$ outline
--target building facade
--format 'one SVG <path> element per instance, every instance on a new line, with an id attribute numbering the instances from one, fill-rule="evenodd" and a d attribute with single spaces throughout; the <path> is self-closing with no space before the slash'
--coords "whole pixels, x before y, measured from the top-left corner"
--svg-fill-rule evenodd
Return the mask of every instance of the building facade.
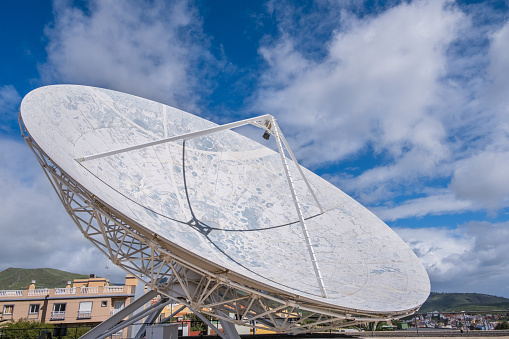
<path id="1" fill-rule="evenodd" d="M 62 288 L 37 288 L 34 280 L 27 290 L 0 290 L 0 321 L 25 319 L 66 326 L 95 326 L 133 302 L 137 279 L 133 276 L 126 276 L 125 284 L 121 286 L 111 286 L 106 278 L 97 278 L 93 275 L 88 279 L 75 279 L 73 283 L 69 282 L 67 286 Z M 127 337 L 127 333 L 119 333 L 122 337 Z"/>

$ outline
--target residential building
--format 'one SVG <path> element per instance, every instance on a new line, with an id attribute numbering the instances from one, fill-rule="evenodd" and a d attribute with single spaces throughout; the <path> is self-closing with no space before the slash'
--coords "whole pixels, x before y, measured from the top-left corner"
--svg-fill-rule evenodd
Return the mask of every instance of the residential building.
<path id="1" fill-rule="evenodd" d="M 93 274 L 87 279 L 76 279 L 63 288 L 37 288 L 34 280 L 27 290 L 0 290 L 0 320 L 5 321 L 11 320 L 16 321 L 21 318 L 66 326 L 94 326 L 102 322 L 132 302 L 137 284 L 136 277 L 128 275 L 125 280 L 125 284 L 120 286 L 111 286 L 106 278 L 97 278 Z M 127 328 L 126 330 L 118 336 L 128 337 Z"/>

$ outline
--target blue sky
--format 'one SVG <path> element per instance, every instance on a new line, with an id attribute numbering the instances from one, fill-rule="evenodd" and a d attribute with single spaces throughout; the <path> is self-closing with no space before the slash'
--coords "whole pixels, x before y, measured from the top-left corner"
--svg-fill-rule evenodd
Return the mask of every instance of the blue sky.
<path id="1" fill-rule="evenodd" d="M 268 113 L 276 117 L 300 162 L 330 181 L 369 208 L 398 232 L 419 256 L 429 272 L 433 291 L 486 293 L 509 297 L 509 170 L 509 14 L 508 1 L 217 1 L 0 1 L 0 190 L 0 226 L 5 244 L 0 249 L 1 267 L 52 267 L 77 272 L 104 275 L 107 261 L 85 240 L 67 216 L 19 134 L 17 111 L 23 95 L 42 85 L 61 83 L 92 85 L 122 91 L 163 102 L 220 123 Z M 110 266 L 113 279 L 123 275 Z M 20 254 L 20 243 L 28 249 Z"/>

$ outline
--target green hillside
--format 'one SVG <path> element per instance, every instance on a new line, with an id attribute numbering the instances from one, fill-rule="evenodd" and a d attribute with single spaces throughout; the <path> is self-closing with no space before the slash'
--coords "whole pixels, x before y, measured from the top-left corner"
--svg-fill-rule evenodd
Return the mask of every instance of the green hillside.
<path id="1" fill-rule="evenodd" d="M 418 312 L 443 311 L 472 311 L 507 310 L 509 307 L 509 299 L 490 295 L 474 293 L 438 293 L 432 292 L 427 300 Z"/>
<path id="2" fill-rule="evenodd" d="M 46 288 L 65 287 L 68 281 L 72 281 L 75 279 L 79 279 L 88 278 L 88 275 L 71 273 L 55 269 L 49 268 L 26 269 L 16 268 L 8 268 L 0 273 L 0 290 L 8 290 L 27 289 L 32 280 L 36 280 L 36 288 Z"/>

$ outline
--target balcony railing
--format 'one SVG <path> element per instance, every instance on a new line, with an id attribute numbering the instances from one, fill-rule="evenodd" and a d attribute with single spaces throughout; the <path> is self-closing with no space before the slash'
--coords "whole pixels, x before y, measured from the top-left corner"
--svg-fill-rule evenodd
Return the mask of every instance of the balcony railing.
<path id="1" fill-rule="evenodd" d="M 76 292 L 76 288 L 55 288 L 55 295 L 66 295 L 64 294 L 74 295 Z"/>
<path id="2" fill-rule="evenodd" d="M 97 294 L 98 292 L 98 287 L 82 287 L 81 290 L 81 294 Z"/>
<path id="3" fill-rule="evenodd" d="M 78 311 L 78 319 L 90 319 L 91 317 L 91 313 L 93 312 L 89 311 Z"/>
<path id="4" fill-rule="evenodd" d="M 103 293 L 120 293 L 124 292 L 124 286 L 104 286 L 103 289 Z"/>
<path id="5" fill-rule="evenodd" d="M 34 289 L 32 290 L 28 290 L 27 296 L 45 296 L 49 294 L 50 293 L 50 289 Z"/>
<path id="6" fill-rule="evenodd" d="M 21 297 L 23 293 L 23 290 L 0 290 L 0 297 Z"/>
<path id="7" fill-rule="evenodd" d="M 78 292 L 76 288 L 54 288 L 54 295 L 74 295 L 78 293 L 83 294 L 99 294 L 99 287 L 81 287 Z M 103 286 L 101 292 L 101 293 L 108 294 L 121 293 L 125 293 L 126 289 L 126 286 Z M 49 294 L 53 289 L 44 288 L 42 289 L 35 289 L 27 290 L 27 294 L 24 296 L 45 296 Z M 22 290 L 0 290 L 0 297 L 23 297 L 24 291 Z"/>
<path id="8" fill-rule="evenodd" d="M 51 312 L 51 320 L 64 320 L 65 318 L 65 311 L 55 311 Z"/>

